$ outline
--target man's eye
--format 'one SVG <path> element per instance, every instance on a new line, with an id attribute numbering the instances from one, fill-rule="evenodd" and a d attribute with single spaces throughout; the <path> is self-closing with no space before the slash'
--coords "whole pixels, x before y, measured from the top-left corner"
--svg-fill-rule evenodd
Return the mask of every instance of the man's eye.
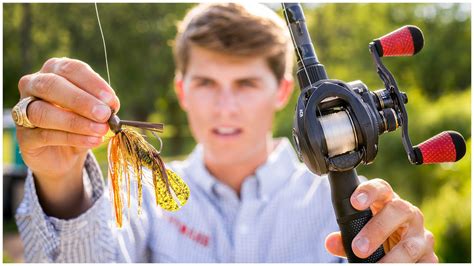
<path id="1" fill-rule="evenodd" d="M 248 88 L 255 88 L 259 86 L 255 83 L 257 82 L 249 81 L 240 81 L 239 83 L 239 87 Z"/>
<path id="2" fill-rule="evenodd" d="M 215 84 L 210 80 L 200 80 L 197 84 L 199 85 L 197 86 L 203 87 L 207 87 L 212 86 Z"/>

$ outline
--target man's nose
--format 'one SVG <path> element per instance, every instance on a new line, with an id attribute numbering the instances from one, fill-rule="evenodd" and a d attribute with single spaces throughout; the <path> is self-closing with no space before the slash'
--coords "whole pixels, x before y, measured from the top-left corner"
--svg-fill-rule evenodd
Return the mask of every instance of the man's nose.
<path id="1" fill-rule="evenodd" d="M 238 101 L 238 97 L 234 91 L 230 88 L 224 88 L 220 90 L 219 89 L 219 94 L 217 98 L 217 102 L 216 107 L 217 107 L 219 112 L 224 113 L 235 113 L 238 109 L 239 102 Z"/>

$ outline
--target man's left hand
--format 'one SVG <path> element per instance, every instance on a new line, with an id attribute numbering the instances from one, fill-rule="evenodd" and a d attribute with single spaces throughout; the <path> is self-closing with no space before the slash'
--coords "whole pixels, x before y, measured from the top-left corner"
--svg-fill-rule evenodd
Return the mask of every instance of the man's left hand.
<path id="1" fill-rule="evenodd" d="M 423 214 L 418 208 L 407 201 L 400 198 L 386 181 L 379 179 L 373 179 L 359 185 L 352 195 L 351 199 L 351 203 L 354 208 L 359 210 L 363 210 L 370 207 L 374 216 L 364 227 L 354 239 L 352 242 L 352 248 L 355 255 L 361 258 L 366 258 L 372 254 L 383 243 L 386 255 L 378 262 L 403 263 L 412 263 L 416 262 L 425 263 L 437 263 L 438 259 L 434 251 L 434 241 L 433 234 L 424 227 Z M 345 255 L 340 232 L 335 232 L 328 235 L 326 239 L 326 249 L 334 255 L 344 257 Z"/>

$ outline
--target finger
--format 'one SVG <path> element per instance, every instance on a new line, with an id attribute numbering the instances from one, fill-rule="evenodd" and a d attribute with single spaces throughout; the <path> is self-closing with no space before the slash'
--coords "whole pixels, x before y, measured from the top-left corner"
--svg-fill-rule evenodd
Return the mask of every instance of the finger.
<path id="1" fill-rule="evenodd" d="M 76 86 L 64 78 L 55 74 L 49 73 L 38 73 L 21 78 L 24 82 L 20 82 L 23 96 L 27 96 L 32 95 L 70 110 L 80 115 L 95 121 L 98 122 L 106 122 L 111 114 L 111 108 L 95 97 Z"/>
<path id="2" fill-rule="evenodd" d="M 440 261 L 434 252 L 434 245 L 435 241 L 434 240 L 434 236 L 430 231 L 425 229 L 425 235 L 424 233 L 426 244 L 426 251 L 424 255 L 420 258 L 418 262 L 425 263 L 437 263 Z"/>
<path id="3" fill-rule="evenodd" d="M 45 62 L 40 72 L 45 73 L 53 73 L 63 77 L 85 91 L 99 99 L 114 109 L 114 111 L 118 111 L 120 107 L 120 103 L 114 91 L 107 82 L 86 63 L 78 60 L 67 58 L 51 58 Z"/>
<path id="4" fill-rule="evenodd" d="M 404 239 L 397 244 L 393 249 L 382 258 L 379 262 L 384 263 L 411 263 L 418 262 L 423 255 L 425 254 L 426 246 L 424 238 L 420 237 L 411 237 Z"/>
<path id="5" fill-rule="evenodd" d="M 417 262 L 422 263 L 439 263 L 439 259 L 435 253 L 433 252 L 428 254 L 427 254 L 420 258 Z"/>
<path id="6" fill-rule="evenodd" d="M 98 123 L 66 110 L 41 100 L 37 100 L 29 104 L 27 111 L 27 115 L 29 119 L 35 126 L 46 129 L 54 129 L 83 135 L 102 136 L 106 134 L 109 128 L 107 123 Z"/>
<path id="7" fill-rule="evenodd" d="M 394 197 L 394 193 L 390 185 L 385 181 L 381 179 L 374 179 L 360 184 L 353 193 L 350 200 L 353 207 L 359 210 L 365 210 L 370 206 L 374 204 L 382 205 L 386 202 L 390 201 Z"/>
<path id="8" fill-rule="evenodd" d="M 420 236 L 424 236 L 423 218 L 421 212 L 415 206 L 404 200 L 396 198 L 387 203 L 382 210 L 373 217 L 363 228 L 354 239 L 352 243 L 352 249 L 357 256 L 361 258 L 366 258 L 388 239 L 390 235 L 398 229 L 405 227 L 408 234 Z"/>
<path id="9" fill-rule="evenodd" d="M 19 129 L 23 131 L 23 134 L 19 134 L 21 137 L 18 142 L 22 143 L 23 149 L 35 149 L 48 146 L 66 146 L 77 147 L 92 148 L 97 146 L 101 144 L 103 138 L 94 136 L 88 136 L 67 132 L 56 130 L 36 128 L 34 129 Z"/>
<path id="10" fill-rule="evenodd" d="M 340 232 L 333 232 L 326 237 L 325 244 L 327 251 L 333 255 L 346 258 L 346 254 L 343 245 L 341 234 Z"/>

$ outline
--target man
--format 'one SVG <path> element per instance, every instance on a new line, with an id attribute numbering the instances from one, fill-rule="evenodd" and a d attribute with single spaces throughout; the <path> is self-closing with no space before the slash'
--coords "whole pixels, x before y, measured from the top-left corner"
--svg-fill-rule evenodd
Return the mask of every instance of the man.
<path id="1" fill-rule="evenodd" d="M 186 161 L 170 163 L 169 167 L 176 171 L 191 188 L 191 196 L 186 206 L 174 213 L 165 212 L 156 207 L 152 192 L 145 188 L 143 213 L 138 217 L 134 208 L 121 230 L 116 227 L 111 203 L 104 191 L 101 173 L 90 149 L 100 144 L 108 129 L 107 121 L 111 114 L 110 109 L 119 110 L 119 102 L 112 88 L 84 62 L 66 58 L 54 58 L 47 61 L 38 73 L 22 77 L 19 83 L 21 97 L 27 106 L 23 114 L 36 128 L 31 128 L 26 124 L 18 127 L 18 137 L 23 157 L 30 170 L 25 187 L 25 197 L 17 213 L 17 223 L 24 243 L 26 261 L 67 262 L 139 262 L 143 261 L 164 262 L 341 262 L 344 252 L 331 204 L 327 178 L 313 175 L 298 161 L 287 139 L 272 139 L 271 134 L 274 113 L 285 106 L 292 92 L 291 65 L 291 44 L 285 24 L 268 8 L 258 5 L 220 4 L 201 4 L 189 12 L 180 26 L 175 45 L 176 73 L 176 91 L 181 106 L 187 114 L 192 134 L 199 144 Z M 433 236 L 424 227 L 421 212 L 409 203 L 399 198 L 385 181 L 377 179 L 362 183 L 354 193 L 351 201 L 356 209 L 372 208 L 376 214 L 353 241 L 353 250 L 359 257 L 367 257 L 384 242 L 387 253 L 382 262 L 436 262 L 437 258 L 433 251 Z"/>

